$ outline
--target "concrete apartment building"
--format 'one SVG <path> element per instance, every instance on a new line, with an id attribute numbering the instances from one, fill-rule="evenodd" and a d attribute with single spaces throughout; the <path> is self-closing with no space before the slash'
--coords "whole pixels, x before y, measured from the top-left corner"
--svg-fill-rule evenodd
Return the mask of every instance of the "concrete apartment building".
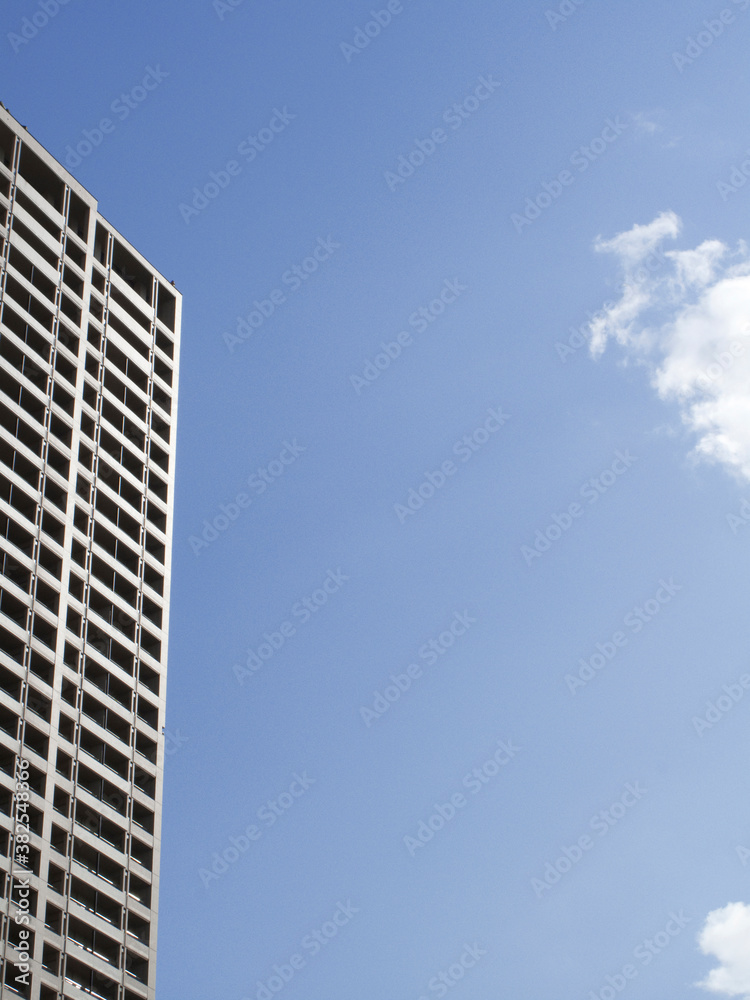
<path id="1" fill-rule="evenodd" d="M 165 693 L 181 296 L 98 212 L 96 200 L 0 106 L 0 962 L 0 1000 L 101 997 L 105 1000 L 152 1000 L 154 991 L 164 738 Z"/>

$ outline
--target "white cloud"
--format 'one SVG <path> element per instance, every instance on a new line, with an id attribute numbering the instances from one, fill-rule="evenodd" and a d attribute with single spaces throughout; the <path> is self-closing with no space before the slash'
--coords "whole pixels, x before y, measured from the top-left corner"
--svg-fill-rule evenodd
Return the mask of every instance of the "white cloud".
<path id="1" fill-rule="evenodd" d="M 623 274 L 621 299 L 599 314 L 589 327 L 591 354 L 598 358 L 612 339 L 623 347 L 626 358 L 647 366 L 652 384 L 662 399 L 677 401 L 683 422 L 698 437 L 694 457 L 719 462 L 750 481 L 750 254 L 744 242 L 733 252 L 719 240 L 708 240 L 691 250 L 661 250 L 662 243 L 681 234 L 681 221 L 673 212 L 662 213 L 648 225 L 638 225 L 607 240 L 598 237 L 594 245 L 596 251 L 615 254 Z"/>
<path id="2" fill-rule="evenodd" d="M 739 903 L 730 903 L 726 907 L 710 912 L 698 939 L 699 947 L 704 954 L 716 957 L 721 964 L 710 971 L 706 979 L 696 985 L 708 991 L 732 997 L 742 997 L 746 1000 L 750 1000 L 750 905 Z"/>

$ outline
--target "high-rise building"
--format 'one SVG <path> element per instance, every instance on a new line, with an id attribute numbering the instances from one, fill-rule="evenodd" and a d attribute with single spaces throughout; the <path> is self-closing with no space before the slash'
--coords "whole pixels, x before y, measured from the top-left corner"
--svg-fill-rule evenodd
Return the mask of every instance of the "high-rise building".
<path id="1" fill-rule="evenodd" d="M 0 962 L 0 998 L 152 1000 L 154 992 L 164 739 L 164 719 L 181 295 L 98 213 L 97 202 L 4 108 L 0 107 Z"/>

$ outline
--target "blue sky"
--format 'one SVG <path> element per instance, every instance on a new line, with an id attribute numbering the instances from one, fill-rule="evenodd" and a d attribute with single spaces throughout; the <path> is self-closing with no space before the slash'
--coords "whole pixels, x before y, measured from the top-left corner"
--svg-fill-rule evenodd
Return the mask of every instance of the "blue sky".
<path id="1" fill-rule="evenodd" d="M 750 536 L 749 267 L 750 129 L 747 112 L 749 3 L 523 3 L 260 4 L 258 0 L 64 5 L 26 41 L 21 26 L 42 7 L 31 0 L 2 9 L 2 101 L 61 160 L 78 150 L 73 173 L 99 200 L 101 211 L 184 293 L 157 986 L 159 998 L 431 997 L 680 998 L 750 994 L 747 608 Z"/>

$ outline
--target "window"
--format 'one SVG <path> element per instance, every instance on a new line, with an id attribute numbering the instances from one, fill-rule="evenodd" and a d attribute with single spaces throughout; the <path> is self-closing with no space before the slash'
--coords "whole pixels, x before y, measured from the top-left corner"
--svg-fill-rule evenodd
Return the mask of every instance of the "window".
<path id="1" fill-rule="evenodd" d="M 90 912 L 98 915 L 118 929 L 122 928 L 122 907 L 101 890 L 94 889 L 81 879 L 76 876 L 71 876 L 70 897 Z"/>
<path id="2" fill-rule="evenodd" d="M 137 701 L 137 716 L 152 728 L 156 730 L 158 717 L 158 708 L 140 694 Z"/>
<path id="3" fill-rule="evenodd" d="M 85 679 L 89 680 L 105 694 L 117 701 L 129 713 L 132 708 L 133 689 L 112 673 L 90 659 L 85 661 L 84 672 Z"/>
<path id="4" fill-rule="evenodd" d="M 29 687 L 27 697 L 27 708 L 46 722 L 49 723 L 51 718 L 51 700 L 33 687 Z"/>
<path id="5" fill-rule="evenodd" d="M 23 591 L 29 593 L 31 586 L 31 571 L 8 552 L 0 548 L 0 574 L 15 584 Z"/>
<path id="6" fill-rule="evenodd" d="M 105 778 L 99 776 L 95 771 L 79 761 L 77 767 L 78 785 L 97 798 L 125 817 L 127 816 L 128 796 Z"/>
<path id="7" fill-rule="evenodd" d="M 86 843 L 80 837 L 73 837 L 73 859 L 93 874 L 103 878 L 118 889 L 122 888 L 124 872 L 122 867 Z"/>
<path id="8" fill-rule="evenodd" d="M 56 628 L 36 611 L 33 616 L 31 630 L 32 635 L 43 643 L 52 650 L 55 650 L 57 634 Z"/>
<path id="9" fill-rule="evenodd" d="M 19 165 L 19 173 L 52 207 L 57 213 L 61 213 L 63 209 L 64 194 L 65 188 L 63 181 L 36 155 L 28 145 L 22 143 Z"/>
<path id="10" fill-rule="evenodd" d="M 54 810 L 58 812 L 67 819 L 70 815 L 70 808 L 71 798 L 69 794 L 59 787 L 56 787 L 54 792 L 53 805 Z"/>
<path id="11" fill-rule="evenodd" d="M 158 288 L 157 317 L 170 331 L 174 331 L 176 311 L 176 300 L 174 295 L 167 291 L 166 287 L 160 284 Z M 169 340 L 165 336 L 164 340 Z"/>
<path id="12" fill-rule="evenodd" d="M 36 588 L 36 595 L 37 601 L 50 611 L 54 615 L 58 615 L 60 595 L 55 589 L 41 579 L 37 579 Z"/>
<path id="13" fill-rule="evenodd" d="M 98 812 L 80 802 L 75 802 L 75 821 L 97 837 L 103 839 L 121 853 L 125 852 L 126 831 L 114 822 L 104 817 Z"/>
<path id="14" fill-rule="evenodd" d="M 113 242 L 112 261 L 112 270 L 119 278 L 150 305 L 153 303 L 153 277 L 144 265 L 125 247 L 116 238 Z"/>
<path id="15" fill-rule="evenodd" d="M 75 645 L 68 642 L 66 642 L 64 646 L 63 662 L 68 666 L 75 670 L 78 670 L 80 652 Z"/>
<path id="16" fill-rule="evenodd" d="M 59 241 L 61 238 L 61 231 L 59 227 L 48 214 L 44 211 L 29 197 L 18 187 L 15 192 L 15 204 L 19 206 L 27 213 L 51 235 L 54 239 Z"/>

